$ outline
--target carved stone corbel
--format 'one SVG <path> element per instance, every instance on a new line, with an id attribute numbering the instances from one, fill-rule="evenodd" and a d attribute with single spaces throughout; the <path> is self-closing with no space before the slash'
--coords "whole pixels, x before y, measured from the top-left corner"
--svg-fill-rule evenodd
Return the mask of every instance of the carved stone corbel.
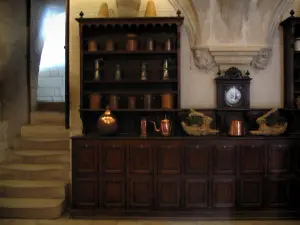
<path id="1" fill-rule="evenodd" d="M 262 70 L 266 69 L 270 61 L 271 61 L 272 53 L 273 52 L 271 47 L 267 48 L 261 48 L 257 55 L 253 57 L 253 61 L 252 59 L 250 66 L 257 70 Z"/>
<path id="2" fill-rule="evenodd" d="M 194 58 L 195 65 L 200 69 L 204 69 L 206 72 L 213 71 L 217 70 L 218 67 L 208 47 L 193 47 L 192 50 Z"/>

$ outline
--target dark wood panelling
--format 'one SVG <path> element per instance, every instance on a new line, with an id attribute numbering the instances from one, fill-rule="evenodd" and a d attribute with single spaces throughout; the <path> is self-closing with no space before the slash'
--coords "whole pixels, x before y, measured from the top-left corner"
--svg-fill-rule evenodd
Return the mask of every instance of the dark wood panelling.
<path id="1" fill-rule="evenodd" d="M 73 138 L 72 156 L 73 160 L 73 201 L 72 210 L 83 212 L 89 208 L 100 211 L 117 216 L 123 215 L 132 216 L 142 211 L 154 216 L 198 216 L 216 210 L 213 215 L 223 215 L 223 211 L 246 216 L 259 211 L 263 217 L 264 212 L 278 212 L 274 215 L 279 216 L 288 210 L 295 210 L 300 209 L 299 198 L 300 177 L 297 168 L 299 152 L 299 139 L 294 139 L 250 138 L 248 140 L 231 138 L 224 139 L 216 137 L 204 141 L 200 139 L 187 140 L 183 139 L 153 139 L 135 140 L 119 139 L 111 140 L 101 139 Z"/>

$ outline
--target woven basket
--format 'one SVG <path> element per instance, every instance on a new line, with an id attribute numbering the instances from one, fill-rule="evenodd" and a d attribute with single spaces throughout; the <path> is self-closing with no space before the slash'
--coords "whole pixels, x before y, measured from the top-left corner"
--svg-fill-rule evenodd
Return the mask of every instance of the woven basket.
<path id="1" fill-rule="evenodd" d="M 281 134 L 285 132 L 288 124 L 286 123 L 285 123 L 282 125 L 281 125 L 267 126 L 266 123 L 261 123 L 260 125 L 259 123 L 259 128 L 258 130 L 254 130 L 250 131 L 251 134 L 256 135 L 272 136 L 276 136 Z"/>
<path id="2" fill-rule="evenodd" d="M 210 128 L 211 118 L 204 116 L 203 119 L 203 124 L 199 126 L 200 125 L 196 125 L 188 126 L 185 122 L 181 122 L 181 124 L 185 132 L 190 135 L 194 136 L 211 135 L 219 133 L 219 131 L 214 129 L 212 129 Z"/>

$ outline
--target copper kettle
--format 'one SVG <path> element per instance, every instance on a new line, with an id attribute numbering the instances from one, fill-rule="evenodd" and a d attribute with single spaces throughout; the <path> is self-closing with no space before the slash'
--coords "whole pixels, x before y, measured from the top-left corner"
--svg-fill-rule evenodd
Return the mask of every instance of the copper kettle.
<path id="1" fill-rule="evenodd" d="M 158 129 L 155 122 L 153 121 L 149 121 L 152 123 L 153 123 L 155 131 L 158 132 L 162 132 L 160 133 L 164 136 L 170 136 L 171 134 L 171 129 L 172 127 L 171 122 L 170 120 L 166 118 L 166 117 L 165 115 L 165 119 L 161 120 L 160 122 L 160 126 Z"/>
<path id="2" fill-rule="evenodd" d="M 240 120 L 232 120 L 230 124 L 229 135 L 232 136 L 242 136 L 246 135 L 246 131 L 244 126 L 244 122 Z"/>

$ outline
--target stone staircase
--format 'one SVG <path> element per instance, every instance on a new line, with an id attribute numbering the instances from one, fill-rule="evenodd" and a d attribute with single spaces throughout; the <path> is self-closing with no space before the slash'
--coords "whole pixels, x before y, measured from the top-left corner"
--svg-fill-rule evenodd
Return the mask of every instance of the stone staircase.
<path id="1" fill-rule="evenodd" d="M 6 163 L 0 165 L 0 217 L 30 219 L 52 219 L 60 217 L 65 208 L 66 202 L 66 188 L 69 183 L 70 166 L 69 133 L 64 127 L 64 114 L 56 112 L 33 112 L 31 116 L 31 124 L 21 127 L 21 134 L 15 144 L 14 149 L 10 150 L 10 154 Z"/>

